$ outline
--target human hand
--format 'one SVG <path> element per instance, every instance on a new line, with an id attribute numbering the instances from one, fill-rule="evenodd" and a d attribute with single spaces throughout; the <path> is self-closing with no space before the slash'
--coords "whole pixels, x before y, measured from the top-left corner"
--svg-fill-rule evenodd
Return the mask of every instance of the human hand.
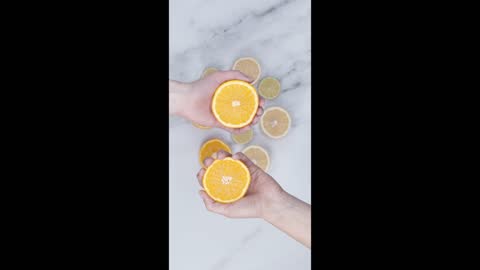
<path id="1" fill-rule="evenodd" d="M 240 133 L 248 130 L 258 122 L 263 112 L 263 107 L 265 100 L 261 97 L 259 97 L 259 107 L 257 111 L 257 114 L 251 123 L 247 126 L 242 128 L 236 129 L 225 127 L 216 119 L 211 110 L 211 102 L 214 94 L 218 86 L 224 82 L 230 80 L 241 80 L 251 82 L 251 79 L 239 71 L 217 71 L 203 78 L 191 83 L 184 84 L 185 93 L 184 104 L 181 104 L 182 108 L 182 116 L 183 116 L 191 121 L 204 126 L 221 128 L 232 133 Z"/>
<path id="2" fill-rule="evenodd" d="M 247 157 L 242 153 L 235 153 L 232 158 L 242 161 L 247 167 L 251 175 L 251 180 L 250 185 L 244 197 L 235 202 L 227 204 L 216 202 L 203 190 L 199 191 L 202 198 L 207 209 L 212 212 L 232 218 L 264 218 L 270 214 L 278 204 L 285 192 L 283 190 L 279 184 L 269 175 L 256 165 Z M 223 159 L 232 155 L 224 151 L 220 151 L 216 153 L 216 159 Z M 197 176 L 199 183 L 202 186 L 205 169 L 203 168 L 198 172 Z M 206 167 L 210 166 L 213 163 L 214 159 L 210 157 L 205 159 L 204 163 Z"/>

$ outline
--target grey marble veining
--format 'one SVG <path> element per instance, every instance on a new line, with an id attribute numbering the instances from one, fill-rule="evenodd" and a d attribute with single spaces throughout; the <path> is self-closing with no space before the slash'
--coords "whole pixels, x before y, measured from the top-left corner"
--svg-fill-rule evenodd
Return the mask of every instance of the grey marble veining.
<path id="1" fill-rule="evenodd" d="M 278 78 L 283 86 L 280 97 L 267 102 L 265 107 L 280 106 L 289 111 L 292 121 L 291 130 L 287 136 L 279 140 L 273 140 L 264 135 L 257 124 L 254 128 L 254 140 L 247 145 L 255 144 L 264 147 L 270 153 L 271 165 L 270 173 L 287 191 L 305 201 L 310 202 L 310 150 L 311 72 L 310 0 L 170 0 L 169 20 L 170 24 L 169 45 L 170 79 L 189 82 L 199 79 L 205 67 L 211 66 L 227 71 L 239 57 L 250 56 L 258 59 L 262 69 L 262 77 L 271 76 Z M 189 269 L 211 270 L 262 269 L 310 269 L 310 251 L 269 224 L 259 219 L 230 219 L 207 212 L 197 192 L 200 188 L 195 176 L 200 167 L 198 159 L 198 149 L 205 140 L 215 137 L 222 139 L 231 146 L 235 153 L 247 146 L 234 144 L 227 132 L 218 129 L 206 130 L 197 129 L 186 120 L 176 117 L 170 117 L 169 171 L 170 221 L 170 269 L 178 270 Z"/>

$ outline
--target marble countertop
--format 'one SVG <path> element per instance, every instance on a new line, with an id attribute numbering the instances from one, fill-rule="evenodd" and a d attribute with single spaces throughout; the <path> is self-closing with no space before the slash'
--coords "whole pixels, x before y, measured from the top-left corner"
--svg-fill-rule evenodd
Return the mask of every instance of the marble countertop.
<path id="1" fill-rule="evenodd" d="M 264 135 L 257 124 L 254 128 L 254 140 L 246 145 L 234 144 L 228 132 L 218 129 L 202 130 L 195 127 L 186 120 L 170 116 L 169 131 L 170 142 L 169 149 L 169 187 L 170 205 L 169 244 L 170 270 L 197 269 L 201 270 L 296 269 L 311 269 L 311 251 L 261 219 L 230 219 L 208 212 L 205 208 L 198 194 L 199 186 L 195 176 L 199 169 L 198 151 L 202 143 L 208 139 L 217 137 L 229 144 L 235 153 L 253 144 L 262 146 L 270 153 L 271 165 L 269 173 L 291 194 L 309 203 L 311 186 L 310 161 L 311 127 L 310 123 L 311 69 L 310 0 L 169 0 L 169 15 L 170 24 L 169 45 L 170 79 L 187 82 L 198 79 L 205 68 L 209 66 L 224 70 L 230 69 L 236 59 L 246 56 L 255 57 L 262 67 L 262 76 L 272 76 L 278 78 L 283 86 L 279 98 L 266 102 L 265 107 L 280 106 L 289 111 L 292 121 L 290 132 L 283 139 L 273 140 Z"/>

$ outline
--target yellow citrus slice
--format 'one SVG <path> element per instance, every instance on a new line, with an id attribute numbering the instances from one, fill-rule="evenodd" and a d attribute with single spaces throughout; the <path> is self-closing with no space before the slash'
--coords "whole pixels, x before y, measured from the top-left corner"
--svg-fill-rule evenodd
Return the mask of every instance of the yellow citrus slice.
<path id="1" fill-rule="evenodd" d="M 270 77 L 263 78 L 258 87 L 258 91 L 261 96 L 267 99 L 273 99 L 279 96 L 281 88 L 280 82 L 275 78 L 271 77 Z"/>
<path id="2" fill-rule="evenodd" d="M 246 131 L 241 133 L 235 134 L 232 133 L 231 136 L 233 141 L 238 144 L 245 144 L 249 142 L 253 139 L 253 129 L 250 129 Z"/>
<path id="3" fill-rule="evenodd" d="M 192 122 L 192 126 L 193 125 L 198 128 L 203 129 L 211 129 L 211 127 L 203 126 L 199 124 Z"/>
<path id="4" fill-rule="evenodd" d="M 203 186 L 207 194 L 215 201 L 223 203 L 230 203 L 239 200 L 244 196 L 250 184 L 250 173 L 247 167 L 241 161 L 230 158 L 226 158 L 222 160 L 216 160 L 207 168 L 202 180 L 203 180 Z"/>
<path id="5" fill-rule="evenodd" d="M 252 85 L 256 83 L 258 80 L 261 74 L 261 68 L 257 60 L 251 57 L 244 57 L 236 60 L 233 66 L 232 70 L 237 70 L 241 72 L 249 77 L 253 80 L 251 83 Z"/>
<path id="6" fill-rule="evenodd" d="M 199 154 L 199 158 L 200 164 L 204 167 L 205 167 L 203 163 L 204 161 L 207 157 L 212 157 L 213 159 L 212 155 L 220 150 L 223 150 L 229 153 L 233 153 L 232 152 L 229 146 L 219 139 L 211 139 L 203 144 L 200 149 Z"/>
<path id="7" fill-rule="evenodd" d="M 238 80 L 230 80 L 220 85 L 216 90 L 212 99 L 211 109 L 216 119 L 222 124 L 227 127 L 234 128 L 240 128 L 246 126 L 251 123 L 255 116 L 256 115 L 259 103 L 259 98 L 255 88 L 247 82 Z"/>
<path id="8" fill-rule="evenodd" d="M 250 160 L 264 171 L 267 172 L 270 166 L 270 160 L 268 152 L 263 148 L 259 146 L 255 145 L 251 145 L 243 150 L 242 153 L 244 153 Z"/>
<path id="9" fill-rule="evenodd" d="M 272 138 L 277 139 L 282 137 L 286 135 L 290 128 L 291 123 L 291 119 L 287 111 L 280 107 L 271 107 L 265 110 L 261 118 L 260 123 L 261 128 L 266 135 Z"/>
<path id="10" fill-rule="evenodd" d="M 203 72 L 203 73 L 201 77 L 202 78 L 203 78 L 217 71 L 218 71 L 218 69 L 213 67 L 207 67 Z"/>

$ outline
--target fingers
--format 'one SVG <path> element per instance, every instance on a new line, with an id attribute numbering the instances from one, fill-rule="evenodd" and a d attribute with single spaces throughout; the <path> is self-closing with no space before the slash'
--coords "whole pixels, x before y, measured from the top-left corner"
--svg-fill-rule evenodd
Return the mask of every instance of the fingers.
<path id="1" fill-rule="evenodd" d="M 264 111 L 263 107 L 265 103 L 265 99 L 261 98 L 260 97 L 259 107 L 258 107 L 256 115 L 253 120 L 251 124 L 252 125 L 253 125 L 257 124 L 264 112 Z"/>
<path id="2" fill-rule="evenodd" d="M 203 167 L 197 174 L 197 179 L 199 183 L 200 186 L 203 187 L 203 177 L 205 173 L 206 170 Z"/>
<path id="3" fill-rule="evenodd" d="M 223 204 L 216 202 L 211 198 L 208 195 L 205 191 L 201 190 L 200 189 L 199 194 L 203 201 L 207 210 L 218 214 L 224 215 L 226 212 L 226 206 Z"/>
<path id="4" fill-rule="evenodd" d="M 253 120 L 251 125 L 255 125 L 259 122 L 260 118 L 259 116 L 256 116 Z"/>
<path id="5" fill-rule="evenodd" d="M 257 113 L 252 122 L 251 125 L 256 125 L 259 121 L 264 111 L 262 107 L 259 107 L 257 111 Z"/>
<path id="6" fill-rule="evenodd" d="M 261 116 L 263 113 L 264 112 L 263 107 L 259 107 L 257 111 L 256 116 Z"/>
<path id="7" fill-rule="evenodd" d="M 231 154 L 225 151 L 221 150 L 213 154 L 213 158 L 211 157 L 207 157 L 204 161 L 204 163 L 205 167 L 209 167 L 213 162 L 216 159 L 223 159 L 227 157 L 231 157 Z M 203 177 L 207 169 L 203 168 L 197 173 L 197 179 L 199 183 L 199 185 L 203 187 Z"/>
<path id="8" fill-rule="evenodd" d="M 209 167 L 213 162 L 215 160 L 211 157 L 207 157 L 204 161 L 203 164 L 204 162 L 205 167 Z"/>
<path id="9" fill-rule="evenodd" d="M 254 81 L 253 80 L 244 74 L 239 71 L 229 70 L 231 71 L 221 71 L 216 73 L 218 73 L 217 78 L 219 83 L 230 80 L 240 80 L 250 82 Z"/>
<path id="10" fill-rule="evenodd" d="M 233 159 L 240 160 L 246 165 L 249 171 L 252 176 L 252 180 L 255 180 L 259 173 L 263 172 L 263 170 L 261 169 L 256 165 L 246 156 L 241 152 L 237 152 L 239 153 L 235 153 L 232 157 Z"/>
<path id="11" fill-rule="evenodd" d="M 259 107 L 263 107 L 265 103 L 265 99 L 262 97 L 260 97 L 259 106 Z"/>
<path id="12" fill-rule="evenodd" d="M 231 133 L 235 134 L 239 134 L 247 131 L 251 129 L 252 127 L 249 125 L 242 128 L 238 128 L 236 129 L 228 128 L 227 131 L 229 131 Z"/>
<path id="13" fill-rule="evenodd" d="M 227 157 L 231 157 L 231 154 L 223 150 L 221 150 L 216 153 L 217 159 L 223 159 Z"/>
<path id="14" fill-rule="evenodd" d="M 214 161 L 216 159 L 223 159 L 226 157 L 230 157 L 231 155 L 231 154 L 223 150 L 219 150 L 219 151 L 213 154 L 212 153 L 212 157 L 208 157 L 204 160 L 203 165 L 204 163 L 205 167 L 209 167 Z"/>

